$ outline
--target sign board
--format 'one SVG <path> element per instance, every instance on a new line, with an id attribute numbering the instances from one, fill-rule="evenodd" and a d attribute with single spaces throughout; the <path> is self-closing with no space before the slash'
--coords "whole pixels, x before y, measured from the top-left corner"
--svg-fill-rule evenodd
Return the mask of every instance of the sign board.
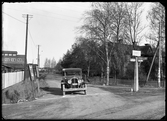
<path id="1" fill-rule="evenodd" d="M 138 60 L 147 60 L 147 57 L 138 57 Z"/>
<path id="2" fill-rule="evenodd" d="M 135 62 L 135 59 L 133 58 L 130 59 L 131 62 Z"/>
<path id="3" fill-rule="evenodd" d="M 131 62 L 135 62 L 135 59 L 133 58 L 130 59 Z M 143 62 L 143 60 L 139 59 L 138 58 L 138 62 Z"/>
<path id="4" fill-rule="evenodd" d="M 132 56 L 141 56 L 141 51 L 137 50 L 132 50 Z"/>
<path id="5" fill-rule="evenodd" d="M 35 80 L 35 76 L 33 70 L 33 66 L 34 65 L 30 64 L 28 66 L 30 77 L 31 81 L 34 81 Z"/>

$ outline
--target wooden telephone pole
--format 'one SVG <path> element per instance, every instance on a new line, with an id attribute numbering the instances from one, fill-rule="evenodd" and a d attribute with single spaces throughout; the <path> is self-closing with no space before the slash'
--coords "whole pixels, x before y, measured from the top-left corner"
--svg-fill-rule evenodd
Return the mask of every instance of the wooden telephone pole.
<path id="1" fill-rule="evenodd" d="M 25 53 L 24 66 L 24 82 L 26 78 L 26 73 L 27 67 L 26 69 L 27 61 L 27 48 L 28 34 L 28 19 L 33 17 L 32 16 L 32 15 L 27 14 L 23 14 L 23 18 L 27 17 L 26 18 L 26 36 L 25 49 Z"/>
<path id="2" fill-rule="evenodd" d="M 159 54 L 158 58 L 159 56 L 158 63 L 158 87 L 161 87 L 161 81 L 160 83 L 161 77 L 161 58 L 162 60 L 161 55 L 161 21 L 160 19 L 159 26 Z"/>
<path id="3" fill-rule="evenodd" d="M 40 45 L 38 45 L 38 54 L 37 58 L 38 56 L 37 61 L 38 67 L 40 67 L 40 60 L 39 49 Z"/>

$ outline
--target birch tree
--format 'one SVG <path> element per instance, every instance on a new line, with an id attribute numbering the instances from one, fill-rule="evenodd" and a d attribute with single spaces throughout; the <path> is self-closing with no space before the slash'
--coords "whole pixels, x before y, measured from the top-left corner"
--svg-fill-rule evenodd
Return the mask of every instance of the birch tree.
<path id="1" fill-rule="evenodd" d="M 126 6 L 126 13 L 127 11 L 126 18 L 126 24 L 127 28 L 126 26 L 128 32 L 127 35 L 129 39 L 130 44 L 134 45 L 132 46 L 135 47 L 135 45 L 139 44 L 142 39 L 143 36 L 140 35 L 143 30 L 144 30 L 145 26 L 142 26 L 141 20 L 141 16 L 143 12 L 142 5 L 144 4 L 140 2 L 133 2 L 131 3 L 127 3 Z"/>
<path id="2" fill-rule="evenodd" d="M 163 47 L 164 51 L 166 49 L 164 49 L 165 47 L 165 9 L 163 5 L 160 3 L 156 2 L 151 4 L 151 9 L 148 11 L 147 20 L 149 20 L 149 24 L 150 32 L 147 36 L 147 37 L 150 41 L 151 42 L 154 44 L 155 43 L 156 45 L 159 39 L 159 23 L 161 23 L 161 33 L 162 37 L 161 37 L 163 44 L 162 43 Z"/>
<path id="3" fill-rule="evenodd" d="M 111 55 L 109 51 L 109 47 L 108 45 L 111 40 L 112 40 L 113 34 L 112 28 L 114 28 L 114 26 L 112 23 L 112 15 L 113 13 L 112 8 L 112 4 L 110 3 L 92 3 L 92 10 L 87 12 L 85 18 L 85 23 L 81 28 L 82 32 L 86 33 L 86 37 L 91 41 L 93 41 L 96 43 L 96 47 L 99 47 L 102 45 L 104 45 L 104 49 L 106 49 L 103 51 L 99 48 L 98 49 L 96 53 L 103 61 L 106 65 L 106 72 L 107 78 L 106 85 L 109 85 L 109 81 L 110 65 Z M 104 56 L 101 56 L 102 55 Z"/>

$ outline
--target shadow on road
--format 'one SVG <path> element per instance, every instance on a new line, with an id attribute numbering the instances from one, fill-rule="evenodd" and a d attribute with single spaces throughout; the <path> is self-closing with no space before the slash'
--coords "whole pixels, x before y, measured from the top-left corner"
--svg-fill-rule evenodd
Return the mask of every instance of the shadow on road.
<path id="1" fill-rule="evenodd" d="M 40 88 L 48 93 L 46 94 L 60 95 L 62 96 L 63 94 L 61 89 L 59 88 L 57 88 L 53 87 L 55 88 L 49 87 L 43 87 L 42 89 L 42 87 Z M 66 92 L 67 95 L 85 95 L 84 92 L 80 91 L 69 91 L 71 92 Z"/>
<path id="2" fill-rule="evenodd" d="M 71 92 L 66 92 L 66 95 L 84 95 L 86 94 L 82 91 L 69 91 Z"/>
<path id="3" fill-rule="evenodd" d="M 59 88 L 53 87 L 55 88 L 49 87 L 43 87 L 45 88 L 40 88 L 43 90 L 49 93 L 49 94 L 58 95 L 62 95 L 62 90 Z"/>

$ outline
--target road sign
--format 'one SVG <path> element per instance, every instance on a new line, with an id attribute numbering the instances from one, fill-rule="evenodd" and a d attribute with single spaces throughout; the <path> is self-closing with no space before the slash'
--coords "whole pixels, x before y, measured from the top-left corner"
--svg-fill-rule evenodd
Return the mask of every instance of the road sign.
<path id="1" fill-rule="evenodd" d="M 131 58 L 130 60 L 131 62 L 135 62 L 135 58 Z M 138 62 L 143 62 L 143 60 L 142 59 L 138 59 Z"/>
<path id="2" fill-rule="evenodd" d="M 137 50 L 132 50 L 132 56 L 141 56 L 141 51 Z"/>
<path id="3" fill-rule="evenodd" d="M 138 60 L 147 60 L 147 57 L 138 57 Z"/>

